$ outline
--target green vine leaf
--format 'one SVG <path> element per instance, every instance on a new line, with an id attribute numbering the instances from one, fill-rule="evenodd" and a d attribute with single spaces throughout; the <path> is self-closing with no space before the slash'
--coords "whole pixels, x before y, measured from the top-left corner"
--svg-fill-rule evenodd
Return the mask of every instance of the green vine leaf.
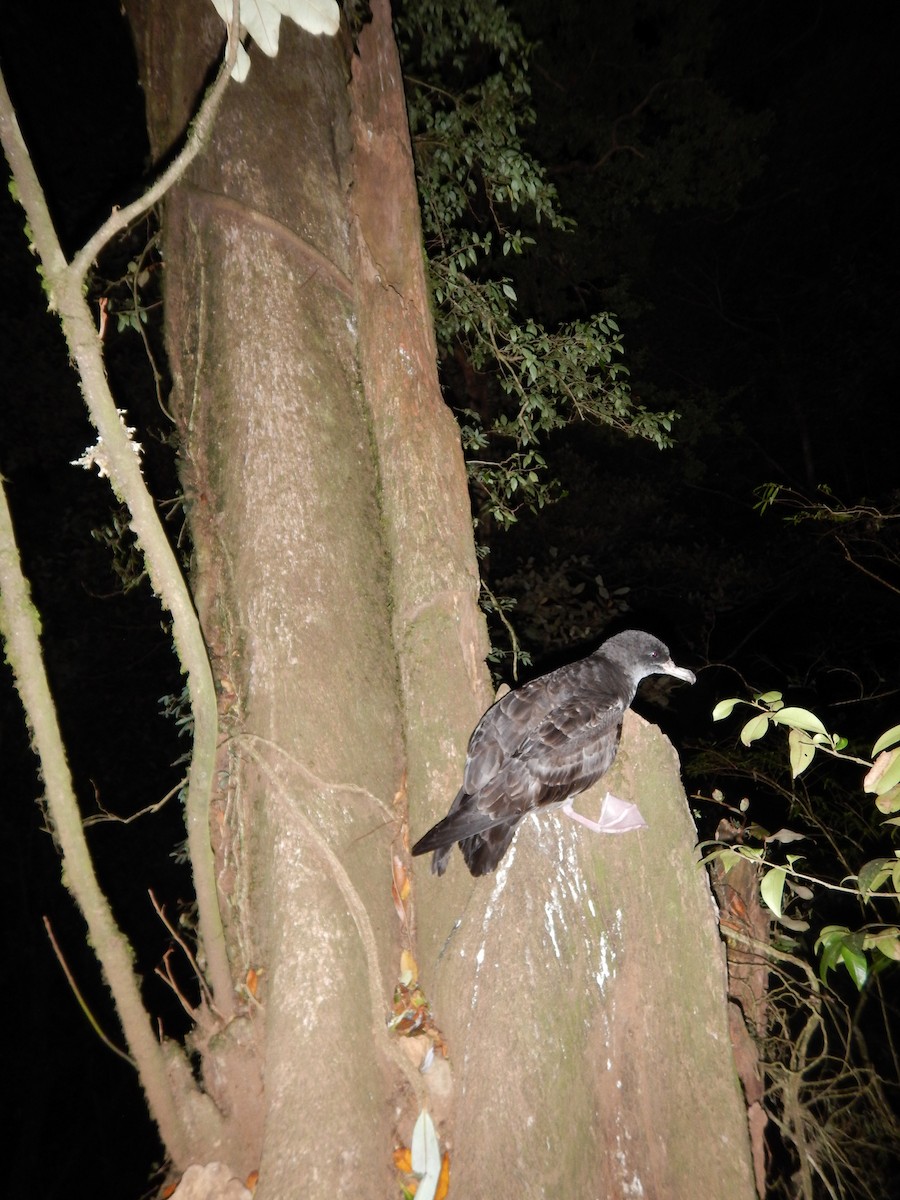
<path id="1" fill-rule="evenodd" d="M 782 914 L 782 904 L 785 882 L 787 874 L 786 869 L 782 867 L 774 867 L 767 872 L 760 884 L 760 893 L 767 906 L 780 918 Z"/>

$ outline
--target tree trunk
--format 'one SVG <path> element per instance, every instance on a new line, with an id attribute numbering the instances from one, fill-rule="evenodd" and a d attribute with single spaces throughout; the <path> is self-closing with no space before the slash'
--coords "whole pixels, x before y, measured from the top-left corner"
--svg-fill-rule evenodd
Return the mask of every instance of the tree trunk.
<path id="1" fill-rule="evenodd" d="M 440 397 L 402 88 L 386 0 L 376 0 L 354 56 L 347 39 L 315 38 L 284 22 L 276 59 L 254 52 L 250 78 L 227 95 L 208 150 L 165 206 L 166 324 L 194 560 L 194 591 L 222 691 L 222 787 L 212 817 L 227 932 L 242 1014 L 224 1029 L 197 1034 L 205 1085 L 226 1121 L 214 1144 L 198 1125 L 191 1159 L 223 1158 L 239 1178 L 260 1167 L 259 1197 L 392 1194 L 391 1149 L 408 1140 L 417 1112 L 427 1104 L 452 1151 L 454 1196 L 752 1197 L 744 1117 L 728 1044 L 722 959 L 706 881 L 693 858 L 693 838 L 673 757 L 657 733 L 630 721 L 617 779 L 652 822 L 647 834 L 596 840 L 552 817 L 526 824 L 497 876 L 473 882 L 457 856 L 443 881 L 417 867 L 414 902 L 391 891 L 408 864 L 406 815 L 417 835 L 445 810 L 459 782 L 467 735 L 489 700 L 476 565 L 458 432 Z M 169 5 L 132 0 L 153 145 L 161 153 L 185 126 L 223 29 L 206 0 Z M 420 1075 L 426 1038 L 400 1039 L 386 1028 L 402 949 L 413 951 L 451 1058 Z"/>
<path id="2" fill-rule="evenodd" d="M 719 1200 L 755 1196 L 748 1146 L 747 1121 L 729 1042 L 724 954 L 707 877 L 694 852 L 695 835 L 671 746 L 657 729 L 629 712 L 618 757 L 611 774 L 576 802 L 580 811 L 596 816 L 606 788 L 637 803 L 650 828 L 630 835 L 598 837 L 559 814 L 526 820 L 495 877 L 469 885 L 470 897 L 442 915 L 428 974 L 436 1011 L 452 1050 L 456 1091 L 453 1127 L 457 1186 L 461 1195 L 519 1198 L 570 1196 L 657 1200 Z M 430 888 L 421 904 L 438 904 Z"/>
<path id="3" fill-rule="evenodd" d="M 391 902 L 392 853 L 403 856 L 407 788 L 421 811 L 438 809 L 453 786 L 464 738 L 486 702 L 485 638 L 459 436 L 439 394 L 401 82 L 385 4 L 361 35 L 358 85 L 350 90 L 348 45 L 283 27 L 278 58 L 255 57 L 248 81 L 229 94 L 206 155 L 166 205 L 165 227 L 167 334 L 195 554 L 194 576 L 198 607 L 223 687 L 225 785 L 214 820 L 235 978 L 262 967 L 262 989 L 227 1049 L 206 1045 L 206 1081 L 218 1103 L 237 1117 L 229 1160 L 238 1175 L 261 1165 L 260 1195 L 287 1195 L 293 1187 L 351 1193 L 389 1168 L 391 1146 L 409 1135 L 419 1099 L 395 1129 L 396 1095 L 410 1090 L 408 1060 L 385 1030 L 402 944 L 410 938 Z M 162 151 L 186 118 L 222 29 L 207 5 L 189 6 L 192 26 L 164 6 L 135 7 L 154 145 Z M 350 94 L 362 97 L 351 124 Z"/>

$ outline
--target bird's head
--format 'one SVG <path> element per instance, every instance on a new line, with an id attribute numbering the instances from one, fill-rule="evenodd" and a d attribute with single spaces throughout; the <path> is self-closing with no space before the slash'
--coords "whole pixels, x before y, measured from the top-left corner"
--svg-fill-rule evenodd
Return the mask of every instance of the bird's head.
<path id="1" fill-rule="evenodd" d="M 656 637 L 643 631 L 629 630 L 618 634 L 604 642 L 600 648 L 600 653 L 617 663 L 631 678 L 635 688 L 645 677 L 655 674 L 666 674 L 694 684 L 696 677 L 690 670 L 677 666 L 673 661 L 668 647 Z"/>

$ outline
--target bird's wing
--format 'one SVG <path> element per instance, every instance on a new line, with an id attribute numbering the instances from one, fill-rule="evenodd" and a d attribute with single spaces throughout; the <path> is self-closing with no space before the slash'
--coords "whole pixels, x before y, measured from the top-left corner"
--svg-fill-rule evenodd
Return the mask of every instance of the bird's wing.
<path id="1" fill-rule="evenodd" d="M 551 711 L 534 731 L 523 740 L 516 757 L 525 765 L 543 794 L 541 803 L 552 804 L 586 789 L 609 769 L 616 755 L 625 707 L 619 697 L 600 705 L 594 697 L 582 697 L 570 701 Z"/>
<path id="2" fill-rule="evenodd" d="M 429 830 L 412 848 L 412 854 L 418 855 L 447 846 L 451 846 L 457 842 L 480 833 L 497 823 L 497 818 L 488 810 L 482 807 L 479 802 L 479 794 L 472 796 L 461 789 L 457 794 L 447 815 Z"/>
<path id="3" fill-rule="evenodd" d="M 600 708 L 595 703 L 582 698 L 568 702 L 550 711 L 521 741 L 514 755 L 508 758 L 496 775 L 482 786 L 470 802 L 477 810 L 499 822 L 524 813 L 559 804 L 585 790 L 608 770 L 617 752 L 624 707 L 619 700 Z"/>
<path id="4" fill-rule="evenodd" d="M 633 696 L 633 689 L 614 666 L 598 675 L 595 663 L 587 659 L 539 678 L 506 695 L 487 711 L 470 738 L 463 789 L 471 796 L 501 777 L 514 760 L 526 759 L 530 765 L 546 759 L 543 770 L 549 783 L 560 768 L 568 774 L 583 755 L 585 772 L 596 778 L 610 765 L 615 752 L 607 759 L 603 752 L 607 742 L 605 729 L 617 726 Z"/>
<path id="5" fill-rule="evenodd" d="M 507 845 L 518 822 L 526 813 L 560 803 L 586 789 L 608 769 L 615 757 L 623 714 L 634 693 L 629 682 L 608 664 L 600 675 L 588 659 L 545 675 L 504 696 L 486 712 L 470 738 L 463 784 L 446 817 L 427 832 L 412 850 L 416 855 L 470 839 L 473 847 L 487 844 L 486 832 L 497 826 L 495 839 Z"/>

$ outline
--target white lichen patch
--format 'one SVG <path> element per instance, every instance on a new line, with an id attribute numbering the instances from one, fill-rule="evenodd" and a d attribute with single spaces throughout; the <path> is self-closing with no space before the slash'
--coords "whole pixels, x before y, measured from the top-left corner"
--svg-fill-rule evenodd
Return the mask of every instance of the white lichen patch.
<path id="1" fill-rule="evenodd" d="M 107 448 L 102 437 L 98 435 L 97 442 L 92 446 L 88 447 L 78 459 L 72 460 L 70 465 L 82 467 L 88 471 L 96 465 L 100 478 L 109 477 L 111 472 Z M 116 409 L 118 417 L 132 451 L 139 459 L 143 451 L 142 444 L 133 439 L 137 428 L 127 426 L 124 419 L 126 410 Z"/>

